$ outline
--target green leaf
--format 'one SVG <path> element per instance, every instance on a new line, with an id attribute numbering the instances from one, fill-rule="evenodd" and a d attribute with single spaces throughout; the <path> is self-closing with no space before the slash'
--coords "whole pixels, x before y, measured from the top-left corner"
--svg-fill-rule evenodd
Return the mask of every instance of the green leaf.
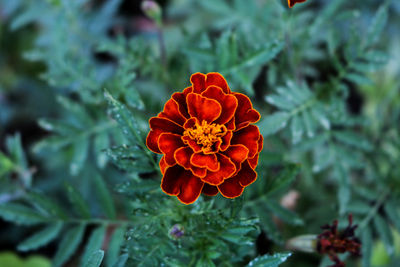
<path id="1" fill-rule="evenodd" d="M 106 227 L 104 226 L 100 226 L 93 231 L 88 241 L 83 254 L 81 258 L 81 265 L 82 267 L 86 266 L 88 261 L 92 254 L 100 249 L 102 245 L 106 232 Z"/>
<path id="2" fill-rule="evenodd" d="M 383 30 L 386 25 L 388 18 L 387 4 L 383 4 L 378 10 L 368 30 L 368 32 L 366 38 L 367 42 L 367 46 L 369 46 L 373 45 L 378 41 Z"/>
<path id="3" fill-rule="evenodd" d="M 297 144 L 301 139 L 303 135 L 304 130 L 303 129 L 303 125 L 302 121 L 298 116 L 294 116 L 291 121 L 291 126 L 292 142 L 293 144 Z"/>
<path id="4" fill-rule="evenodd" d="M 0 151 L 0 178 L 4 177 L 4 175 L 5 175 L 13 170 L 14 165 L 12 161 L 5 155 Z"/>
<path id="5" fill-rule="evenodd" d="M 361 251 L 363 256 L 361 261 L 362 267 L 370 267 L 371 265 L 371 258 L 373 242 L 372 237 L 371 231 L 369 227 L 365 227 L 363 230 L 361 238 L 362 242 Z"/>
<path id="6" fill-rule="evenodd" d="M 94 180 L 94 185 L 98 200 L 100 203 L 104 211 L 108 218 L 113 219 L 117 218 L 116 217 L 116 212 L 112 196 L 105 182 L 101 176 L 97 174 L 93 174 Z"/>
<path id="7" fill-rule="evenodd" d="M 75 189 L 72 185 L 66 182 L 64 185 L 67 192 L 68 198 L 72 205 L 72 206 L 82 218 L 87 219 L 89 219 L 91 216 L 89 207 L 79 191 Z"/>
<path id="8" fill-rule="evenodd" d="M 102 250 L 97 250 L 90 254 L 90 255 L 87 261 L 83 266 L 84 267 L 99 267 L 101 264 L 104 257 L 104 251 Z"/>
<path id="9" fill-rule="evenodd" d="M 28 192 L 26 196 L 27 200 L 37 209 L 42 212 L 45 216 L 53 217 L 57 217 L 63 219 L 67 218 L 66 212 L 64 211 L 62 207 L 55 202 L 55 200 L 51 199 L 50 198 L 45 196 L 46 195 L 42 192 Z"/>
<path id="10" fill-rule="evenodd" d="M 400 216 L 399 212 L 398 207 L 394 202 L 388 201 L 387 201 L 384 206 L 384 209 L 387 216 L 390 220 L 396 229 L 400 232 Z"/>
<path id="11" fill-rule="evenodd" d="M 373 148 L 372 144 L 363 136 L 350 131 L 334 131 L 333 134 L 335 138 L 345 144 L 367 151 L 371 151 Z"/>
<path id="12" fill-rule="evenodd" d="M 270 255 L 266 255 L 258 257 L 248 263 L 247 267 L 276 267 L 287 260 L 291 255 L 291 253 L 276 253 L 278 254 Z"/>
<path id="13" fill-rule="evenodd" d="M 30 225 L 42 223 L 47 222 L 48 218 L 42 215 L 41 215 L 36 211 L 31 208 L 28 207 L 20 204 L 12 203 L 8 203 L 6 204 L 0 205 L 0 217 L 7 221 L 23 225 Z"/>
<path id="14" fill-rule="evenodd" d="M 278 177 L 273 180 L 269 187 L 270 189 L 265 195 L 269 197 L 274 196 L 281 193 L 286 190 L 295 179 L 297 175 L 300 170 L 300 165 L 294 164 L 290 164 L 285 167 L 285 168 L 280 174 Z"/>
<path id="15" fill-rule="evenodd" d="M 373 85 L 373 83 L 370 79 L 365 76 L 352 72 L 354 73 L 349 73 L 344 77 L 348 80 L 358 85 Z"/>
<path id="16" fill-rule="evenodd" d="M 29 237 L 20 243 L 17 247 L 19 251 L 27 251 L 36 249 L 41 247 L 49 243 L 55 239 L 58 235 L 63 227 L 63 223 L 61 222 L 56 222 L 58 223 L 51 224 L 40 231 Z"/>
<path id="17" fill-rule="evenodd" d="M 265 202 L 266 207 L 273 213 L 288 224 L 297 225 L 303 225 L 304 223 L 302 219 L 295 213 L 283 207 L 277 202 L 275 201 L 270 199 L 269 201 Z"/>
<path id="18" fill-rule="evenodd" d="M 53 266 L 58 267 L 63 265 L 74 253 L 78 247 L 83 237 L 85 226 L 84 224 L 80 224 L 70 229 L 64 234 L 64 235 L 60 243 L 59 244 L 57 251 L 53 259 Z"/>
<path id="19" fill-rule="evenodd" d="M 378 214 L 374 216 L 373 222 L 376 230 L 383 242 L 387 252 L 389 255 L 393 255 L 394 251 L 393 238 L 391 231 L 387 222 Z"/>
<path id="20" fill-rule="evenodd" d="M 265 137 L 276 133 L 287 125 L 287 121 L 289 120 L 290 116 L 291 115 L 287 112 L 276 112 L 266 117 L 259 123 L 260 130 L 262 135 Z"/>
<path id="21" fill-rule="evenodd" d="M 109 111 L 112 117 L 117 121 L 121 128 L 123 133 L 130 139 L 133 144 L 142 143 L 142 134 L 140 130 L 137 122 L 134 116 L 126 107 L 126 106 L 121 103 L 115 99 L 105 90 L 104 95 L 110 107 Z"/>
<path id="22" fill-rule="evenodd" d="M 89 152 L 89 139 L 87 138 L 79 138 L 73 145 L 73 150 L 74 152 L 73 157 L 70 164 L 70 171 L 71 175 L 75 176 L 76 175 L 81 171 L 84 165 Z"/>
<path id="23" fill-rule="evenodd" d="M 118 260 L 119 254 L 120 256 L 121 247 L 125 240 L 124 236 L 125 232 L 125 227 L 120 227 L 116 229 L 112 235 L 107 252 L 106 259 L 106 266 L 111 267 L 115 265 Z"/>

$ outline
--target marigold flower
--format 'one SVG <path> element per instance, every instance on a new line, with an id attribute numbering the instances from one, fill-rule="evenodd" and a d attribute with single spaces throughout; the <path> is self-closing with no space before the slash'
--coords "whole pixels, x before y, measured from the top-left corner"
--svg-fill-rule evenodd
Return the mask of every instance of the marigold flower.
<path id="1" fill-rule="evenodd" d="M 323 233 L 318 236 L 317 245 L 317 251 L 322 254 L 327 254 L 330 258 L 335 264 L 329 267 L 343 267 L 346 265 L 337 256 L 338 253 L 343 253 L 348 252 L 356 256 L 360 255 L 361 242 L 358 238 L 354 236 L 354 232 L 358 225 L 352 225 L 352 215 L 350 214 L 348 218 L 350 224 L 344 230 L 339 232 L 337 229 L 339 221 L 335 220 L 332 225 L 327 225 L 320 227 L 325 230 Z"/>
<path id="2" fill-rule="evenodd" d="M 305 0 L 288 0 L 288 5 L 291 9 L 296 3 L 301 3 L 307 1 Z"/>
<path id="3" fill-rule="evenodd" d="M 166 194 L 176 196 L 183 204 L 190 204 L 196 201 L 201 193 L 211 196 L 217 195 L 219 191 L 224 197 L 235 198 L 241 195 L 245 187 L 254 182 L 258 176 L 255 171 L 258 161 L 259 154 L 263 146 L 263 138 L 259 131 L 258 127 L 252 124 L 260 120 L 260 115 L 252 106 L 250 99 L 243 94 L 232 92 L 223 76 L 218 73 L 194 73 L 190 79 L 192 85 L 181 92 L 176 92 L 166 103 L 162 112 L 149 120 L 151 130 L 147 137 L 146 143 L 149 149 L 156 153 L 163 154 L 159 164 L 163 175 L 161 187 Z"/>

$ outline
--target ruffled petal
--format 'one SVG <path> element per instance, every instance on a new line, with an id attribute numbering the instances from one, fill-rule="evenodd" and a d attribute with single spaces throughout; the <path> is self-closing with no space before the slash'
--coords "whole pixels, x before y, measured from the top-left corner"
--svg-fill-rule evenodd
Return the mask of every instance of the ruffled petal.
<path id="1" fill-rule="evenodd" d="M 146 144 L 149 149 L 154 152 L 157 153 L 161 154 L 162 153 L 159 148 L 158 144 L 159 138 L 162 133 L 171 133 L 180 134 L 180 136 L 183 132 L 183 128 L 181 126 L 170 120 L 165 118 L 152 117 L 149 121 L 150 126 L 151 130 L 148 135 L 146 139 Z"/>
<path id="2" fill-rule="evenodd" d="M 301 3 L 307 1 L 305 0 L 288 0 L 288 4 L 291 9 L 296 3 Z"/>
<path id="3" fill-rule="evenodd" d="M 160 161 L 159 164 L 160 170 L 162 174 L 164 174 L 166 169 L 168 166 L 165 160 L 165 156 L 163 156 Z"/>
<path id="4" fill-rule="evenodd" d="M 245 146 L 238 144 L 236 145 L 231 145 L 223 154 L 230 158 L 233 163 L 234 163 L 236 168 L 236 172 L 238 172 L 241 168 L 241 164 L 247 159 L 249 151 Z"/>
<path id="5" fill-rule="evenodd" d="M 236 128 L 237 130 L 246 126 L 251 123 L 255 123 L 255 122 L 259 121 L 260 117 L 261 117 L 259 113 L 254 109 L 253 110 L 252 104 L 250 100 L 246 95 L 239 93 L 234 93 L 234 96 L 237 98 L 238 102 L 238 107 L 235 114 L 235 120 Z"/>
<path id="6" fill-rule="evenodd" d="M 175 122 L 180 125 L 182 125 L 185 123 L 186 119 L 180 112 L 179 109 L 179 107 L 176 101 L 172 99 L 169 99 L 164 106 L 163 112 L 162 112 L 157 116 L 170 119 L 170 120 Z"/>
<path id="7" fill-rule="evenodd" d="M 236 97 L 230 94 L 225 94 L 222 89 L 218 87 L 213 85 L 214 86 L 209 86 L 201 95 L 208 98 L 218 101 L 222 108 L 222 110 L 221 114 L 217 120 L 216 119 L 215 123 L 220 124 L 224 124 L 230 121 L 234 116 L 238 103 Z"/>
<path id="8" fill-rule="evenodd" d="M 196 167 L 205 168 L 206 168 L 211 171 L 216 171 L 218 170 L 220 166 L 217 160 L 217 156 L 214 154 L 209 154 L 197 153 L 193 153 L 190 159 L 190 163 Z"/>
<path id="9" fill-rule="evenodd" d="M 258 142 L 258 152 L 262 152 L 261 151 L 263 148 L 263 143 L 264 139 L 262 135 L 260 133 L 260 136 Z"/>
<path id="10" fill-rule="evenodd" d="M 249 153 L 248 157 L 250 158 L 254 157 L 257 152 L 258 154 L 258 142 L 260 134 L 259 131 L 258 127 L 254 125 L 248 125 L 248 126 L 234 133 L 233 138 L 232 136 L 231 144 L 241 144 L 245 146 L 249 149 Z"/>
<path id="11" fill-rule="evenodd" d="M 217 172 L 207 171 L 207 175 L 203 178 L 201 179 L 205 182 L 211 185 L 218 185 L 222 183 L 223 181 L 231 176 L 236 172 L 236 168 L 234 163 L 227 157 L 226 156 L 219 153 L 217 154 L 218 160 L 220 164 L 220 168 Z"/>
<path id="12" fill-rule="evenodd" d="M 239 173 L 235 176 L 237 176 L 239 180 L 239 184 L 244 187 L 248 186 L 249 185 L 254 182 L 257 178 L 257 174 L 251 167 L 248 162 L 249 161 L 246 161 L 242 163 L 241 171 L 240 169 Z"/>
<path id="13" fill-rule="evenodd" d="M 235 176 L 231 178 L 225 180 L 222 184 L 218 185 L 218 189 L 219 191 L 224 197 L 229 198 L 234 198 L 239 197 L 242 193 L 244 189 L 244 187 L 240 185 L 238 176 Z"/>
<path id="14" fill-rule="evenodd" d="M 175 151 L 180 148 L 184 146 L 184 144 L 181 139 L 181 136 L 176 134 L 166 133 L 164 133 L 160 135 L 159 140 L 159 147 L 161 151 L 161 152 L 165 154 L 165 162 L 170 166 L 175 164 L 176 162 L 174 156 Z"/>
<path id="15" fill-rule="evenodd" d="M 177 196 L 180 201 L 185 204 L 190 204 L 197 200 L 203 188 L 204 184 L 201 180 L 194 176 L 191 172 L 186 170 L 178 165 L 171 167 L 167 168 L 161 182 L 161 188 L 166 194 L 171 195 Z"/>
<path id="16" fill-rule="evenodd" d="M 192 73 L 190 80 L 192 84 L 193 92 L 199 94 L 206 89 L 206 75 L 201 73 L 194 73 L 193 75 Z"/>
<path id="17" fill-rule="evenodd" d="M 201 122 L 204 120 L 210 123 L 217 119 L 220 115 L 222 110 L 221 105 L 215 100 L 204 97 L 198 94 L 192 93 L 191 93 L 187 95 L 188 111 L 191 117 L 195 117 L 196 118 Z"/>
<path id="18" fill-rule="evenodd" d="M 205 89 L 208 87 L 213 85 L 218 87 L 222 89 L 224 93 L 231 93 L 231 92 L 225 79 L 221 74 L 215 72 L 211 72 L 206 75 L 206 82 Z"/>
<path id="19" fill-rule="evenodd" d="M 193 153 L 193 150 L 189 147 L 181 147 L 174 152 L 174 157 L 176 162 L 187 170 L 189 170 L 191 166 L 190 161 L 190 159 Z"/>
<path id="20" fill-rule="evenodd" d="M 248 161 L 249 164 L 252 169 L 255 169 L 256 168 L 258 164 L 259 154 L 257 153 L 253 158 L 249 158 Z"/>
<path id="21" fill-rule="evenodd" d="M 186 100 L 186 96 L 193 90 L 192 87 L 188 87 L 182 92 L 178 92 L 174 93 L 171 97 L 174 101 L 175 100 L 178 105 L 178 109 L 181 115 L 188 119 L 190 117 L 188 113 L 187 105 Z"/>
<path id="22" fill-rule="evenodd" d="M 218 194 L 218 188 L 215 186 L 210 185 L 206 183 L 205 182 L 203 189 L 202 188 L 202 193 L 208 196 L 214 196 Z"/>
<path id="23" fill-rule="evenodd" d="M 222 151 L 224 151 L 230 146 L 232 137 L 233 135 L 232 131 L 229 131 L 221 138 L 222 142 L 219 148 Z"/>

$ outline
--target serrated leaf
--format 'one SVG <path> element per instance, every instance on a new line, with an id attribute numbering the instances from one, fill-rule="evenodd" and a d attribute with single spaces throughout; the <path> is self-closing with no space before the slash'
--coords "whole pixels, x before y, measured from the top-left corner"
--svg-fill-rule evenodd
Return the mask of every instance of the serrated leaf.
<path id="1" fill-rule="evenodd" d="M 53 259 L 53 266 L 56 267 L 62 266 L 75 252 L 79 245 L 83 237 L 85 226 L 84 224 L 80 224 L 76 226 L 75 226 L 67 231 L 65 233 L 61 241 L 58 246 L 57 251 Z"/>
<path id="2" fill-rule="evenodd" d="M 105 91 L 104 95 L 109 104 L 110 108 L 109 110 L 112 116 L 118 123 L 121 128 L 123 133 L 135 144 L 143 142 L 141 136 L 141 132 L 133 114 L 126 108 L 127 107 L 115 99 L 106 91 Z"/>
<path id="3" fill-rule="evenodd" d="M 94 149 L 96 152 L 96 161 L 97 165 L 99 168 L 103 168 L 106 166 L 108 159 L 108 158 L 104 150 L 108 148 L 110 145 L 110 141 L 109 137 L 107 133 L 103 133 L 96 135 L 96 136 L 94 140 Z"/>
<path id="4" fill-rule="evenodd" d="M 40 211 L 46 216 L 56 217 L 64 219 L 67 218 L 67 217 L 66 213 L 61 206 L 56 203 L 58 202 L 56 202 L 48 197 L 47 197 L 42 193 L 33 192 L 29 192 L 26 196 L 28 200 L 34 207 Z"/>
<path id="5" fill-rule="evenodd" d="M 303 121 L 305 126 L 306 126 L 306 129 L 307 135 L 310 139 L 311 138 L 314 136 L 315 127 L 314 120 L 312 119 L 308 110 L 303 110 L 303 112 L 301 112 Z"/>
<path id="6" fill-rule="evenodd" d="M 270 95 L 265 98 L 268 103 L 277 107 L 280 109 L 287 110 L 285 111 L 290 111 L 295 108 L 295 104 L 290 101 L 291 100 L 281 95 Z"/>
<path id="7" fill-rule="evenodd" d="M 276 253 L 278 254 L 270 255 L 264 255 L 256 258 L 248 263 L 247 267 L 276 267 L 287 260 L 291 255 L 291 253 Z"/>
<path id="8" fill-rule="evenodd" d="M 92 254 L 100 249 L 102 245 L 106 232 L 106 227 L 104 226 L 100 226 L 93 231 L 87 243 L 83 254 L 81 258 L 81 266 L 83 267 L 87 266 L 87 262 L 89 262 L 89 260 Z"/>
<path id="9" fill-rule="evenodd" d="M 105 182 L 101 176 L 97 174 L 93 174 L 94 180 L 94 186 L 96 190 L 97 197 L 102 207 L 104 212 L 107 216 L 107 217 L 111 219 L 115 219 L 116 217 L 116 212 L 112 196 Z"/>
<path id="10" fill-rule="evenodd" d="M 108 267 L 112 267 L 118 260 L 120 254 L 121 248 L 122 245 L 125 240 L 124 236 L 125 232 L 125 228 L 123 227 L 119 227 L 113 232 L 110 243 L 108 248 L 105 262 Z"/>
<path id="11" fill-rule="evenodd" d="M 102 250 L 97 250 L 90 254 L 90 255 L 87 261 L 83 266 L 84 267 L 99 267 L 101 264 L 103 260 L 104 256 L 104 251 Z"/>
<path id="12" fill-rule="evenodd" d="M 20 243 L 17 247 L 19 251 L 27 251 L 36 249 L 41 247 L 49 243 L 55 239 L 58 235 L 63 227 L 63 223 L 61 222 L 57 222 L 46 227 L 40 231 L 29 237 Z"/>
<path id="13" fill-rule="evenodd" d="M 294 116 L 291 121 L 291 125 L 292 142 L 293 144 L 297 144 L 301 139 L 303 135 L 304 130 L 303 129 L 303 125 L 302 121 L 298 116 Z"/>
<path id="14" fill-rule="evenodd" d="M 385 247 L 387 252 L 389 255 L 393 255 L 394 251 L 393 237 L 390 229 L 388 224 L 387 223 L 380 215 L 376 214 L 373 219 L 373 221 L 375 228 L 381 239 Z"/>
<path id="15" fill-rule="evenodd" d="M 80 192 L 75 189 L 72 185 L 66 182 L 64 186 L 67 192 L 67 195 L 70 202 L 81 218 L 88 219 L 91 217 L 89 206 L 88 206 L 86 201 L 83 198 Z"/>
<path id="16" fill-rule="evenodd" d="M 370 46 L 374 44 L 378 41 L 378 40 L 383 30 L 386 25 L 388 18 L 387 5 L 383 4 L 378 10 L 368 30 L 367 37 L 366 35 L 367 45 Z"/>
<path id="17" fill-rule="evenodd" d="M 334 131 L 333 134 L 335 138 L 345 144 L 362 149 L 366 151 L 371 151 L 373 148 L 372 144 L 363 136 L 350 131 Z"/>
<path id="18" fill-rule="evenodd" d="M 291 115 L 287 112 L 276 112 L 264 118 L 259 124 L 260 131 L 263 136 L 268 136 L 276 133 L 287 125 L 287 121 L 289 120 L 290 116 Z"/>
<path id="19" fill-rule="evenodd" d="M 83 167 L 89 152 L 89 139 L 87 138 L 79 138 L 73 145 L 73 149 L 74 153 L 70 164 L 70 171 L 71 175 L 75 176 L 76 175 L 80 172 Z"/>
<path id="20" fill-rule="evenodd" d="M 46 222 L 48 219 L 45 215 L 41 215 L 36 211 L 31 208 L 28 207 L 20 204 L 12 203 L 8 203 L 6 204 L 0 205 L 0 217 L 7 221 L 12 222 L 16 224 L 26 225 L 30 225 L 42 223 Z"/>

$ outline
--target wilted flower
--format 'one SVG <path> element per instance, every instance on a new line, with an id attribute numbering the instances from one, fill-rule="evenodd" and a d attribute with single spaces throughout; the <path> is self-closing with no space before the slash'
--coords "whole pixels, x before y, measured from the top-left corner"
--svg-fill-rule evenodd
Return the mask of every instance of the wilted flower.
<path id="1" fill-rule="evenodd" d="M 166 194 L 177 196 L 182 203 L 189 204 L 194 202 L 202 192 L 207 195 L 213 196 L 220 192 L 224 197 L 235 198 L 241 195 L 245 187 L 254 182 L 257 176 L 255 171 L 258 161 L 258 157 L 263 145 L 263 138 L 260 134 L 258 127 L 252 124 L 260 120 L 260 115 L 252 106 L 250 99 L 245 95 L 231 91 L 222 75 L 218 73 L 197 73 L 190 76 L 192 85 L 181 92 L 176 92 L 166 103 L 163 111 L 149 121 L 151 130 L 148 135 L 146 142 L 149 149 L 156 153 L 163 154 L 160 164 L 160 168 L 163 175 L 161 187 Z"/>
<path id="2" fill-rule="evenodd" d="M 327 225 L 320 227 L 325 230 L 322 234 L 318 235 L 317 247 L 317 251 L 322 254 L 327 254 L 330 258 L 335 264 L 329 267 L 343 267 L 346 265 L 338 258 L 337 254 L 342 253 L 348 252 L 356 256 L 360 255 L 361 242 L 358 238 L 354 236 L 354 231 L 357 227 L 357 225 L 352 225 L 352 215 L 350 214 L 348 218 L 350 224 L 342 231 L 338 231 L 337 227 L 339 221 L 335 220 L 332 225 Z"/>

